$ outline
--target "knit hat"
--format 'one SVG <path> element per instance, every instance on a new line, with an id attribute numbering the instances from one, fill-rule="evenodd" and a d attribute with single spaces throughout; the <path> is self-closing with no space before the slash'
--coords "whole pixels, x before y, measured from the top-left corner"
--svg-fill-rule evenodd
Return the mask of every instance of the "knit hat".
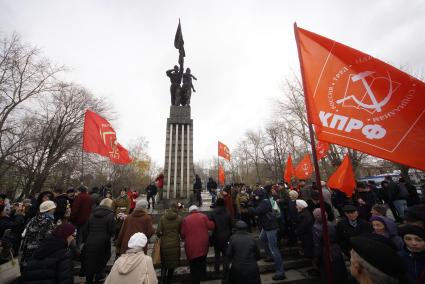
<path id="1" fill-rule="evenodd" d="M 378 212 L 380 214 L 384 216 L 386 216 L 387 208 L 385 205 L 381 204 L 375 204 L 372 208 L 372 210 L 374 210 Z"/>
<path id="2" fill-rule="evenodd" d="M 72 224 L 66 223 L 68 224 L 63 224 L 58 226 L 58 227 L 53 230 L 52 234 L 57 237 L 65 240 L 70 236 L 74 234 L 76 230 L 76 229 Z"/>
<path id="3" fill-rule="evenodd" d="M 138 248 L 143 248 L 146 246 L 147 242 L 147 238 L 145 234 L 140 232 L 133 234 L 130 238 L 128 242 L 128 248 L 132 249 L 135 248 L 140 247 Z"/>
<path id="4" fill-rule="evenodd" d="M 363 236 L 358 236 L 350 239 L 351 244 L 354 251 L 362 258 L 371 265 L 382 272 L 392 277 L 397 278 L 402 277 L 405 273 L 405 268 L 401 259 L 396 250 L 392 249 L 387 245 L 381 242 L 371 238 Z"/>
<path id="5" fill-rule="evenodd" d="M 425 240 L 425 229 L 422 228 L 418 226 L 412 225 L 404 225 L 399 227 L 399 235 L 403 237 L 407 234 L 415 235 L 419 237 L 424 240 Z"/>
<path id="6" fill-rule="evenodd" d="M 297 207 L 306 208 L 308 207 L 308 204 L 306 203 L 307 202 L 301 199 L 297 199 L 296 201 L 296 205 Z"/>
<path id="7" fill-rule="evenodd" d="M 138 209 L 146 209 L 148 206 L 148 202 L 145 200 L 141 200 L 137 201 L 135 208 Z"/>
<path id="8" fill-rule="evenodd" d="M 51 210 L 56 208 L 56 204 L 52 201 L 50 200 L 48 200 L 41 203 L 40 208 L 40 213 L 43 213 Z"/>
<path id="9" fill-rule="evenodd" d="M 189 213 L 193 212 L 194 211 L 198 211 L 199 208 L 195 205 L 193 205 L 189 207 Z"/>
<path id="10" fill-rule="evenodd" d="M 290 190 L 289 193 L 289 197 L 293 199 L 297 199 L 299 196 L 298 192 L 294 190 Z"/>

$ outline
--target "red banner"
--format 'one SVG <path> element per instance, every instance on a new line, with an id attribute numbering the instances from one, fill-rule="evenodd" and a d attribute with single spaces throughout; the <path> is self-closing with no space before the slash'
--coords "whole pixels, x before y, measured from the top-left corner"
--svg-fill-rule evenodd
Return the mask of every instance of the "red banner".
<path id="1" fill-rule="evenodd" d="M 284 180 L 288 183 L 292 182 L 291 181 L 291 179 L 295 174 L 295 170 L 292 162 L 292 158 L 291 155 L 289 155 L 287 161 L 284 173 Z"/>
<path id="2" fill-rule="evenodd" d="M 219 166 L 218 178 L 219 184 L 224 186 L 225 182 L 225 172 L 223 167 L 220 163 Z"/>
<path id="3" fill-rule="evenodd" d="M 329 152 L 330 147 L 329 143 L 320 141 L 318 139 L 316 146 L 316 151 L 317 159 L 319 160 L 327 156 L 328 150 Z"/>
<path id="4" fill-rule="evenodd" d="M 302 160 L 299 163 L 295 169 L 295 176 L 299 179 L 306 179 L 310 177 L 314 170 L 313 163 L 312 165 L 311 159 L 309 154 L 306 154 Z"/>
<path id="5" fill-rule="evenodd" d="M 353 171 L 352 166 L 348 154 L 344 157 L 343 161 L 336 171 L 329 178 L 327 182 L 328 187 L 332 189 L 337 189 L 343 192 L 345 192 L 348 197 L 351 197 L 353 193 L 356 186 L 356 182 Z"/>
<path id="6" fill-rule="evenodd" d="M 118 164 L 126 164 L 131 163 L 132 159 L 129 155 L 128 151 L 117 142 L 116 135 L 115 131 L 107 120 L 95 113 L 89 110 L 87 110 L 85 114 L 84 128 L 83 135 L 83 150 L 87 152 L 97 153 L 101 155 L 109 158 L 113 163 Z"/>
<path id="7" fill-rule="evenodd" d="M 425 170 L 425 98 L 425 83 L 369 55 L 332 40 L 295 26 L 295 31 L 298 47 L 309 121 L 316 126 L 318 139 L 331 143 L 349 147 L 379 157 L 415 168 Z"/>
<path id="8" fill-rule="evenodd" d="M 228 147 L 224 144 L 219 141 L 218 142 L 218 156 L 223 157 L 225 159 L 230 161 L 230 152 Z"/>

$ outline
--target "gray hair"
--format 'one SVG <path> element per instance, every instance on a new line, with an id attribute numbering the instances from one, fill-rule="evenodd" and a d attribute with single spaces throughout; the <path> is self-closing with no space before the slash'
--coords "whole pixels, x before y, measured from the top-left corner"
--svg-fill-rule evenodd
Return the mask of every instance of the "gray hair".
<path id="1" fill-rule="evenodd" d="M 353 250 L 352 249 L 351 256 L 352 260 L 355 259 L 368 275 L 371 280 L 372 283 L 377 284 L 398 284 L 399 280 L 393 277 L 388 275 L 376 268 L 361 257 Z"/>

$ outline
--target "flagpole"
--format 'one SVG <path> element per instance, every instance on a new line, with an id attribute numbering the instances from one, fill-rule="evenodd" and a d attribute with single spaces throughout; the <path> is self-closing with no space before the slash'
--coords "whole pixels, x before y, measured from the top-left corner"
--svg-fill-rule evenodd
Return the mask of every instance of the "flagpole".
<path id="1" fill-rule="evenodd" d="M 217 148 L 217 182 L 220 188 L 219 173 L 219 167 L 220 169 L 219 160 L 219 148 Z"/>
<path id="2" fill-rule="evenodd" d="M 323 232 L 323 236 L 325 251 L 325 264 L 327 275 L 328 283 L 333 284 L 333 277 L 331 268 L 330 251 L 330 243 L 328 231 L 327 220 L 325 211 L 324 202 L 321 184 L 321 180 L 318 161 L 317 158 L 315 140 L 314 136 L 313 127 L 311 123 L 310 111 L 309 104 L 308 95 L 306 95 L 307 89 L 305 84 L 305 80 L 304 67 L 302 61 L 302 56 L 299 41 L 299 36 L 296 23 L 294 23 L 294 30 L 297 46 L 298 54 L 300 65 L 301 77 L 302 75 L 303 88 L 305 100 L 308 123 L 309 132 L 315 171 L 316 181 L 317 186 L 319 190 L 319 201 L 321 213 L 322 224 Z"/>

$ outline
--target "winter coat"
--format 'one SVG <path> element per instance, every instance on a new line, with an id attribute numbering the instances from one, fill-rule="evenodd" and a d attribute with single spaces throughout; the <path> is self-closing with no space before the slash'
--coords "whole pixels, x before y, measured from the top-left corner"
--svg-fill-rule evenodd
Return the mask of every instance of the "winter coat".
<path id="1" fill-rule="evenodd" d="M 230 276 L 230 283 L 235 284 L 256 284 L 261 283 L 259 268 L 257 262 L 260 258 L 260 251 L 254 239 L 246 232 L 242 231 L 238 231 L 231 236 L 227 250 L 226 254 L 228 259 L 231 263 Z"/>
<path id="2" fill-rule="evenodd" d="M 405 266 L 407 273 L 410 277 L 412 279 L 418 282 L 414 282 L 420 284 L 425 284 L 425 251 L 424 251 L 420 253 L 413 253 L 409 251 L 405 246 L 402 251 L 398 252 Z M 419 278 L 421 278 L 421 281 L 419 281 Z"/>
<path id="3" fill-rule="evenodd" d="M 335 217 L 334 212 L 331 206 L 331 205 L 326 202 L 324 202 L 324 207 L 328 217 L 328 221 L 332 222 L 335 221 Z M 309 209 L 311 213 L 317 208 L 320 208 L 320 203 L 316 203 L 311 202 L 310 204 L 309 202 Z"/>
<path id="4" fill-rule="evenodd" d="M 216 182 L 213 180 L 209 180 L 207 184 L 207 188 L 208 192 L 215 191 L 217 190 L 217 182 Z"/>
<path id="5" fill-rule="evenodd" d="M 106 279 L 104 283 L 107 284 L 115 284 L 120 283 L 125 284 L 129 283 L 140 284 L 146 283 L 147 284 L 157 284 L 158 282 L 151 258 L 150 256 L 145 255 L 143 251 L 133 253 L 132 251 L 122 255 L 117 259 L 112 268 L 110 273 Z"/>
<path id="6" fill-rule="evenodd" d="M 17 255 L 19 248 L 21 240 L 21 234 L 25 227 L 25 219 L 23 215 L 19 214 L 15 214 L 12 216 L 0 216 L 0 239 L 10 243 L 13 250 L 14 255 Z M 11 230 L 10 235 L 4 236 L 5 230 Z M 6 256 L 9 257 L 9 255 Z"/>
<path id="7" fill-rule="evenodd" d="M 228 213 L 231 216 L 232 220 L 235 216 L 235 212 L 233 203 L 233 199 L 231 194 L 227 193 L 226 195 L 222 194 L 221 194 L 220 198 L 224 199 L 225 207 Z"/>
<path id="8" fill-rule="evenodd" d="M 354 201 L 357 206 L 359 214 L 359 218 L 361 218 L 367 221 L 370 219 L 371 215 L 370 211 L 373 205 L 376 204 L 377 198 L 375 194 L 372 190 L 368 190 L 370 191 L 363 191 L 357 192 L 354 196 Z M 362 204 L 358 203 L 358 199 L 362 199 L 365 203 L 366 204 Z"/>
<path id="9" fill-rule="evenodd" d="M 143 209 L 138 208 L 133 211 L 124 221 L 117 239 L 117 253 L 122 254 L 126 252 L 128 248 L 128 242 L 131 236 L 137 232 L 141 232 L 145 234 L 148 239 L 152 236 L 154 232 L 153 223 L 152 217 Z M 145 254 L 147 250 L 147 246 L 145 246 Z"/>
<path id="10" fill-rule="evenodd" d="M 24 269 L 22 269 L 22 283 L 27 284 L 74 284 L 74 275 L 72 257 L 71 251 L 69 250 L 67 242 L 64 240 L 50 235 L 35 252 L 33 256 L 28 261 Z"/>
<path id="11" fill-rule="evenodd" d="M 168 268 L 175 268 L 179 266 L 180 262 L 180 256 L 181 252 L 180 245 L 180 233 L 182 221 L 182 217 L 178 215 L 177 211 L 169 209 L 161 218 L 159 222 L 156 234 L 161 240 L 160 250 L 161 258 L 161 264 Z"/>
<path id="12" fill-rule="evenodd" d="M 92 203 L 93 203 L 91 198 L 88 194 L 87 192 L 80 192 L 76 197 L 73 202 L 71 210 L 71 214 L 70 219 L 71 223 L 72 223 L 77 226 L 81 226 L 87 223 L 91 213 Z"/>
<path id="13" fill-rule="evenodd" d="M 184 218 L 182 223 L 181 232 L 181 238 L 184 240 L 187 259 L 190 260 L 207 255 L 209 248 L 209 238 L 208 231 L 213 230 L 215 226 L 214 222 L 210 221 L 206 215 L 201 213 L 197 211 L 194 211 Z"/>
<path id="14" fill-rule="evenodd" d="M 126 194 L 124 197 L 120 196 L 114 200 L 113 205 L 114 203 L 115 212 L 116 214 L 121 213 L 129 214 L 130 210 L 130 200 Z"/>
<path id="15" fill-rule="evenodd" d="M 247 204 L 248 204 L 250 199 L 248 194 L 246 193 L 238 193 L 235 201 L 237 212 L 239 214 L 248 212 Z"/>
<path id="16" fill-rule="evenodd" d="M 344 261 L 343 255 L 341 250 L 339 246 L 336 242 L 336 225 L 332 223 L 328 222 L 328 230 L 330 246 L 331 256 L 331 264 L 333 279 L 334 283 L 347 283 L 348 273 Z M 327 283 L 327 278 L 325 266 L 324 248 L 323 231 L 323 225 L 320 223 L 315 223 L 313 227 L 314 258 L 317 265 L 321 274 L 323 283 Z"/>
<path id="17" fill-rule="evenodd" d="M 164 176 L 160 176 L 156 178 L 155 183 L 158 189 L 162 189 L 164 186 Z"/>
<path id="18" fill-rule="evenodd" d="M 264 199 L 263 199 L 258 202 L 256 207 L 249 207 L 248 209 L 250 214 L 258 216 L 258 221 L 261 228 L 267 231 L 270 230 L 274 230 L 278 228 L 277 220 L 272 211 L 272 206 L 269 200 L 266 196 L 263 196 Z"/>
<path id="19" fill-rule="evenodd" d="M 385 237 L 392 241 L 397 250 L 398 251 L 402 250 L 404 246 L 404 243 L 402 239 L 398 234 L 398 227 L 396 223 L 391 219 L 387 217 L 383 216 L 375 216 L 371 218 L 376 218 L 382 223 L 385 225 L 385 230 L 384 237 Z"/>
<path id="20" fill-rule="evenodd" d="M 25 236 L 23 240 L 22 247 L 22 252 L 21 263 L 25 264 L 27 260 L 31 257 L 34 252 L 41 244 L 52 231 L 55 227 L 54 221 L 54 217 L 46 213 L 41 213 L 29 221 L 25 229 Z"/>
<path id="21" fill-rule="evenodd" d="M 371 224 L 359 218 L 357 220 L 357 226 L 353 227 L 349 222 L 347 218 L 345 218 L 338 222 L 336 226 L 336 239 L 342 250 L 347 257 L 350 257 L 350 249 L 351 251 L 350 239 L 351 237 L 358 236 L 364 234 L 371 233 L 372 229 Z"/>
<path id="22" fill-rule="evenodd" d="M 101 206 L 95 208 L 92 216 L 90 217 L 87 228 L 87 236 L 85 236 L 85 244 L 83 248 L 81 258 L 82 262 L 81 267 L 81 275 L 88 275 L 102 272 L 111 256 L 111 238 L 114 234 L 115 230 L 114 214 L 113 210 L 107 207 Z"/>
<path id="23" fill-rule="evenodd" d="M 300 212 L 298 213 L 298 217 L 295 232 L 296 235 L 301 242 L 301 246 L 305 257 L 313 257 L 313 242 L 312 229 L 314 221 L 313 222 L 313 217 L 311 213 L 308 209 L 309 208 L 305 208 Z"/>
<path id="24" fill-rule="evenodd" d="M 305 201 L 311 200 L 312 199 L 311 195 L 312 197 L 312 189 L 309 187 L 306 186 L 302 188 L 299 191 L 299 195 L 301 200 L 302 199 Z"/>
<path id="25" fill-rule="evenodd" d="M 213 245 L 223 250 L 227 247 L 228 242 L 232 232 L 231 230 L 232 226 L 232 218 L 228 213 L 225 207 L 216 207 L 210 215 L 210 220 L 214 221 L 215 226 L 213 231 L 211 240 Z"/>
<path id="26" fill-rule="evenodd" d="M 200 192 L 202 189 L 202 182 L 200 178 L 199 178 L 197 179 L 196 179 L 194 184 L 193 185 L 193 189 L 195 192 L 198 191 Z"/>
<path id="27" fill-rule="evenodd" d="M 148 196 L 155 196 L 157 193 L 157 187 L 153 184 L 151 184 L 147 186 L 145 190 L 147 195 Z"/>

